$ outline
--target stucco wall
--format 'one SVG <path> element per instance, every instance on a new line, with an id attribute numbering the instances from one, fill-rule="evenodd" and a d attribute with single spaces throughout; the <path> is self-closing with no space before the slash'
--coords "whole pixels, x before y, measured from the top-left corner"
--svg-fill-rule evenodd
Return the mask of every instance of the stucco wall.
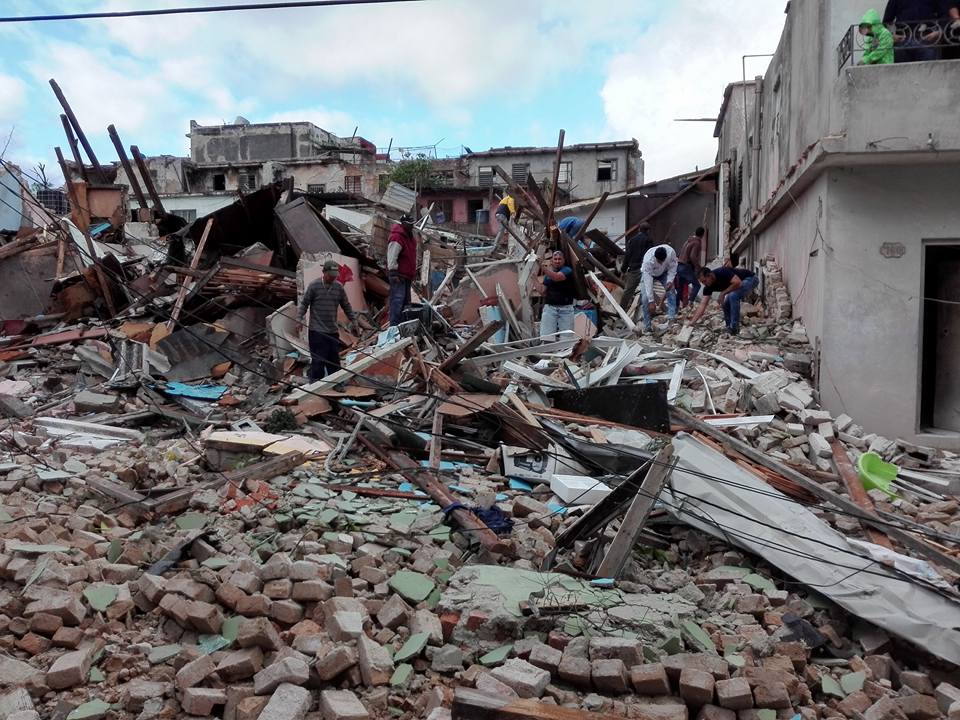
<path id="1" fill-rule="evenodd" d="M 829 176 L 828 230 L 825 234 L 826 285 L 829 289 L 829 304 L 824 307 L 821 372 L 821 398 L 835 412 L 845 411 L 872 431 L 930 443 L 930 436 L 917 436 L 919 386 L 922 267 L 921 245 L 923 240 L 960 240 L 960 204 L 956 202 L 960 178 L 960 165 L 891 167 L 881 170 L 866 168 L 831 170 Z M 904 244 L 906 253 L 900 259 L 887 259 L 879 251 L 884 242 Z M 946 443 L 960 448 L 960 437 Z"/>

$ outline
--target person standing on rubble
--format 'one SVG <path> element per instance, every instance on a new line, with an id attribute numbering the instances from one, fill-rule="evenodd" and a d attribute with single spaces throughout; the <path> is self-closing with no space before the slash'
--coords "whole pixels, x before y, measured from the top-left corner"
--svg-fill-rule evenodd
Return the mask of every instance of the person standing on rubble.
<path id="1" fill-rule="evenodd" d="M 712 269 L 704 267 L 700 272 L 700 279 L 704 286 L 703 297 L 699 306 L 690 321 L 691 325 L 696 325 L 705 313 L 713 293 L 719 293 L 718 302 L 723 311 L 726 327 L 731 336 L 739 334 L 741 300 L 749 296 L 757 286 L 759 280 L 753 272 L 745 268 L 735 268 L 723 267 Z"/>
<path id="2" fill-rule="evenodd" d="M 340 265 L 331 259 L 324 262 L 322 276 L 308 285 L 299 305 L 298 318 L 302 328 L 307 311 L 310 315 L 308 338 L 311 357 L 311 364 L 308 374 L 309 381 L 317 381 L 340 369 L 340 350 L 339 329 L 337 318 L 339 308 L 343 309 L 353 327 L 356 322 L 356 316 L 350 304 L 344 287 L 338 280 Z"/>
<path id="3" fill-rule="evenodd" d="M 543 290 L 545 303 L 541 318 L 540 337 L 544 339 L 555 335 L 559 332 L 572 331 L 574 326 L 574 309 L 575 289 L 572 277 L 572 268 L 566 264 L 565 256 L 561 251 L 557 250 L 552 253 L 550 265 L 544 268 Z"/>
<path id="4" fill-rule="evenodd" d="M 621 262 L 621 269 L 624 274 L 624 290 L 621 300 L 621 307 L 628 312 L 641 280 L 641 270 L 645 253 L 651 248 L 653 243 L 649 236 L 651 225 L 645 222 L 638 227 L 636 234 L 626 240 L 625 253 Z"/>
<path id="5" fill-rule="evenodd" d="M 689 306 L 699 293 L 701 288 L 697 276 L 701 267 L 700 260 L 705 232 L 705 228 L 699 226 L 691 237 L 687 239 L 682 248 L 678 257 L 677 278 L 677 289 L 681 306 L 685 308 Z M 688 286 L 691 294 L 685 298 Z"/>
<path id="6" fill-rule="evenodd" d="M 405 214 L 400 217 L 400 222 L 393 225 L 387 247 L 387 266 L 389 282 L 388 308 L 389 312 L 389 325 L 394 326 L 401 322 L 403 308 L 411 302 L 411 287 L 417 271 L 417 242 L 413 233 L 413 220 L 409 215 Z"/>
<path id="7" fill-rule="evenodd" d="M 644 327 L 644 332 L 652 332 L 652 314 L 656 307 L 656 300 L 654 292 L 654 281 L 659 281 L 664 288 L 668 311 L 668 320 L 672 321 L 676 318 L 677 310 L 677 293 L 675 287 L 678 263 L 676 251 L 669 245 L 663 244 L 650 249 L 645 253 L 641 269 L 641 304 Z"/>

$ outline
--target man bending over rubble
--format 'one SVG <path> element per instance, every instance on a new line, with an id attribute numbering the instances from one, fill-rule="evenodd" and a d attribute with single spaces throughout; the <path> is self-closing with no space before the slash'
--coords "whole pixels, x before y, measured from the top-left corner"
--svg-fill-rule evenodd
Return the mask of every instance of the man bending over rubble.
<path id="1" fill-rule="evenodd" d="M 678 259 L 675 251 L 671 246 L 663 244 L 650 249 L 645 253 L 641 268 L 641 306 L 645 332 L 652 332 L 652 314 L 656 306 L 656 299 L 654 293 L 654 279 L 664 286 L 668 312 L 668 319 L 672 321 L 676 318 L 677 310 L 677 295 L 675 284 L 678 266 Z"/>
<path id="2" fill-rule="evenodd" d="M 731 336 L 739 334 L 741 300 L 749 296 L 757 286 L 759 280 L 753 272 L 745 268 L 733 268 L 723 267 L 712 269 L 704 267 L 700 272 L 700 279 L 703 284 L 703 297 L 690 322 L 693 326 L 702 318 L 710 301 L 710 297 L 714 292 L 719 293 L 718 302 L 723 311 L 726 327 Z"/>
<path id="3" fill-rule="evenodd" d="M 560 250 L 553 252 L 550 265 L 544 269 L 544 275 L 543 286 L 545 303 L 541 317 L 540 338 L 547 338 L 553 336 L 560 332 L 573 330 L 574 324 L 574 301 L 575 291 L 572 275 L 572 268 L 566 265 L 565 256 Z"/>
<path id="4" fill-rule="evenodd" d="M 308 374 L 309 380 L 314 381 L 322 379 L 340 369 L 340 352 L 339 329 L 337 319 L 338 309 L 342 307 L 352 326 L 356 320 L 356 316 L 349 302 L 344 286 L 337 280 L 340 267 L 334 260 L 328 260 L 324 263 L 322 277 L 313 281 L 307 288 L 299 305 L 298 317 L 302 327 L 308 309 L 310 313 L 310 320 L 308 337 L 311 356 L 311 364 Z"/>

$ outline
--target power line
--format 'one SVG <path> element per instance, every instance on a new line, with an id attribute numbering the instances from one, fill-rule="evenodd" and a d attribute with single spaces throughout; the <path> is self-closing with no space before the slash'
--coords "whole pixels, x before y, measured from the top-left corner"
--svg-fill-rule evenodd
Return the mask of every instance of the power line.
<path id="1" fill-rule="evenodd" d="M 285 9 L 384 4 L 420 2 L 422 0 L 285 0 L 280 2 L 272 3 L 264 2 L 233 5 L 166 8 L 109 12 L 72 13 L 42 15 L 0 17 L 0 23 L 44 22 L 49 21 L 102 19 L 177 15 L 279 9 Z"/>

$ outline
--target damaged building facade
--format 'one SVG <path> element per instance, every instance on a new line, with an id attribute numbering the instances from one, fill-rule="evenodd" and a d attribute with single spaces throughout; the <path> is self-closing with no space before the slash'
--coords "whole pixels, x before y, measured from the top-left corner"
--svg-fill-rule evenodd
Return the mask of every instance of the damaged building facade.
<path id="1" fill-rule="evenodd" d="M 955 113 L 960 100 L 960 59 L 864 66 L 855 24 L 874 3 L 861 0 L 790 2 L 782 37 L 765 76 L 731 87 L 718 124 L 722 203 L 728 220 L 722 229 L 728 249 L 742 253 L 752 264 L 771 254 L 781 262 L 798 317 L 802 317 L 819 356 L 818 388 L 826 408 L 871 419 L 877 432 L 943 447 L 960 448 L 960 375 L 957 371 L 960 289 L 956 280 L 960 266 L 960 132 Z"/>

